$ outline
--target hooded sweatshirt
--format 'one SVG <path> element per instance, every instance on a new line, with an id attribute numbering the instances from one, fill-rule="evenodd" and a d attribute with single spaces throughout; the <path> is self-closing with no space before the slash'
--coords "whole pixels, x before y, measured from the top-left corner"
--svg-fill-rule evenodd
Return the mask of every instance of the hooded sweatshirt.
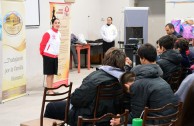
<path id="1" fill-rule="evenodd" d="M 139 65 L 130 70 L 136 74 L 136 79 L 134 83 L 131 87 L 130 90 L 131 94 L 131 111 L 129 115 L 128 122 L 129 123 L 131 123 L 133 118 L 139 118 L 143 111 L 146 106 L 150 108 L 158 108 L 170 103 L 176 104 L 178 100 L 178 98 L 174 95 L 172 90 L 171 89 L 169 84 L 164 80 L 160 77 L 162 75 L 162 71 L 158 65 L 156 64 L 149 64 L 145 65 Z M 173 110 L 168 110 L 157 114 L 164 115 L 174 112 Z M 150 124 L 159 124 L 162 122 L 155 121 L 151 121 Z M 155 113 L 151 114 L 152 115 Z"/>
<path id="2" fill-rule="evenodd" d="M 160 59 L 157 62 L 157 63 L 161 68 L 163 72 L 163 79 L 167 81 L 168 81 L 169 78 L 171 73 L 172 73 L 181 69 L 181 65 L 182 57 L 180 53 L 174 50 L 171 49 L 166 51 L 160 55 Z"/>

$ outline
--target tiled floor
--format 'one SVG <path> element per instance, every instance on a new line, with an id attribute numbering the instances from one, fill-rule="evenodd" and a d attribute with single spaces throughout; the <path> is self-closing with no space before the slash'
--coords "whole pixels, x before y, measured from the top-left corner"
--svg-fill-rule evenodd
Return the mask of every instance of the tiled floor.
<path id="1" fill-rule="evenodd" d="M 32 89 L 32 88 L 27 90 L 27 95 L 24 96 L 17 99 L 0 104 L 0 126 L 19 126 L 21 122 L 27 121 L 33 119 L 39 118 L 40 114 L 42 99 L 43 88 L 41 84 L 40 86 Z M 85 69 L 81 69 L 81 73 L 79 74 L 77 73 L 77 69 L 74 69 L 70 71 L 69 78 L 70 81 L 73 82 L 73 90 L 74 92 L 75 88 L 79 87 L 83 79 L 84 78 L 90 73 L 96 69 L 94 68 L 89 70 Z"/>

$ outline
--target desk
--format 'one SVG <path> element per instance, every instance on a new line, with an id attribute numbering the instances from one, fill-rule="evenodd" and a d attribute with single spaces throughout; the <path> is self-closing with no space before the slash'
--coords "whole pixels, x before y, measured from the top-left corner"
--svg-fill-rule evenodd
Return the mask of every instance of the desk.
<path id="1" fill-rule="evenodd" d="M 80 58 L 81 56 L 80 55 L 80 51 L 84 49 L 88 50 L 87 51 L 87 67 L 89 71 L 90 69 L 90 44 L 76 44 L 75 48 L 76 47 L 77 54 L 78 64 L 78 73 L 80 73 L 81 62 Z M 70 57 L 70 68 L 72 68 L 72 54 Z"/>

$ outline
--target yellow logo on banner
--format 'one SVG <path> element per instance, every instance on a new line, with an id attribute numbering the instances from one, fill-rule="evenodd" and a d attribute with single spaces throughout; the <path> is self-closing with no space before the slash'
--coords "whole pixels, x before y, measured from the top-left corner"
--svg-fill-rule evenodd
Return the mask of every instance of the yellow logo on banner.
<path id="1" fill-rule="evenodd" d="M 23 23 L 22 20 L 21 15 L 20 17 L 19 13 L 15 12 L 11 12 L 6 15 L 5 16 L 3 20 L 3 25 L 4 29 L 6 32 L 7 33 L 10 35 L 15 35 L 19 33 L 21 31 Z"/>

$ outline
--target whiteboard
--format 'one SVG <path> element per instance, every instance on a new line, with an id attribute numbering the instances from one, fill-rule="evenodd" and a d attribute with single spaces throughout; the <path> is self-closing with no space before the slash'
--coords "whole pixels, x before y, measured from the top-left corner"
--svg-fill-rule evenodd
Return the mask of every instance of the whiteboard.
<path id="1" fill-rule="evenodd" d="M 39 0 L 27 0 L 25 1 L 26 13 L 26 26 L 40 26 L 40 13 Z"/>

